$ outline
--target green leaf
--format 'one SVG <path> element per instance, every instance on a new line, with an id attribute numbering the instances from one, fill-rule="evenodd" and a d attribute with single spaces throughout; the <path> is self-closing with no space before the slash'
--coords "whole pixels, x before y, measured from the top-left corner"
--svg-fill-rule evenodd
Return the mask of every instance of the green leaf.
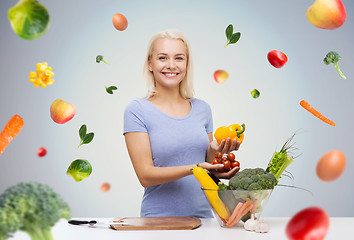
<path id="1" fill-rule="evenodd" d="M 109 86 L 111 87 L 106 87 L 106 92 L 110 94 L 113 94 L 113 90 L 117 90 L 118 88 L 115 86 Z"/>
<path id="2" fill-rule="evenodd" d="M 94 133 L 92 132 L 90 133 L 88 133 L 84 138 L 82 144 L 86 144 L 90 143 L 93 139 L 94 137 Z"/>
<path id="3" fill-rule="evenodd" d="M 109 88 L 106 87 L 106 92 L 110 94 L 113 94 L 113 91 Z"/>
<path id="4" fill-rule="evenodd" d="M 240 39 L 241 35 L 240 31 L 239 33 L 238 31 L 237 33 L 235 33 L 231 36 L 229 44 L 234 44 Z"/>
<path id="5" fill-rule="evenodd" d="M 225 31 L 226 36 L 228 41 L 229 41 L 232 36 L 233 32 L 233 25 L 231 24 L 229 25 L 228 26 Z"/>
<path id="6" fill-rule="evenodd" d="M 79 131 L 79 135 L 81 140 L 83 140 L 85 138 L 87 130 L 87 128 L 85 124 L 84 124 L 80 127 Z"/>

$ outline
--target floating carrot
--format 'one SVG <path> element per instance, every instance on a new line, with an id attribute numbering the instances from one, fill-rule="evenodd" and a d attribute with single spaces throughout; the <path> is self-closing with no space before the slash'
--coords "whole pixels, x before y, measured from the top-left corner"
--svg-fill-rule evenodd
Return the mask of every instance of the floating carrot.
<path id="1" fill-rule="evenodd" d="M 243 204 L 244 203 L 239 202 L 235 208 L 233 212 L 229 218 L 227 224 L 226 222 L 226 226 L 230 227 L 232 226 L 230 226 L 233 221 L 236 217 L 241 208 L 242 208 Z"/>
<path id="2" fill-rule="evenodd" d="M 5 126 L 0 134 L 0 157 L 1 155 L 7 146 L 18 134 L 21 130 L 24 124 L 23 120 L 20 116 L 16 114 L 11 118 Z"/>
<path id="3" fill-rule="evenodd" d="M 309 103 L 304 100 L 303 99 L 300 103 L 300 105 L 315 116 L 320 119 L 326 123 L 330 125 L 335 126 L 335 123 L 327 118 L 319 112 L 312 107 Z"/>

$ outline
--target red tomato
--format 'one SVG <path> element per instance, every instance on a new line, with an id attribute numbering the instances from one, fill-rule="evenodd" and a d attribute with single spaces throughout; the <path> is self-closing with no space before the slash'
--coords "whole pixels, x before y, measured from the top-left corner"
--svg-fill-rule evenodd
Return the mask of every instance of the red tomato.
<path id="1" fill-rule="evenodd" d="M 222 163 L 224 166 L 224 170 L 229 170 L 231 167 L 231 162 L 228 160 L 223 161 Z"/>
<path id="2" fill-rule="evenodd" d="M 47 154 L 47 150 L 43 147 L 42 147 L 38 149 L 37 153 L 38 157 L 42 157 L 46 155 Z"/>
<path id="3" fill-rule="evenodd" d="M 283 52 L 277 50 L 273 50 L 269 52 L 267 56 L 268 60 L 272 66 L 274 66 L 276 68 L 280 68 L 284 66 L 287 62 L 288 58 L 287 57 Z"/>
<path id="4" fill-rule="evenodd" d="M 215 154 L 215 158 L 220 159 L 222 158 L 223 154 L 220 152 L 216 152 Z"/>
<path id="5" fill-rule="evenodd" d="M 231 168 L 240 167 L 240 163 L 237 161 L 232 161 L 231 164 Z"/>
<path id="6" fill-rule="evenodd" d="M 128 26 L 128 22 L 125 16 L 119 13 L 115 13 L 117 14 L 114 14 L 112 18 L 112 22 L 115 28 L 120 31 L 124 31 L 127 27 Z"/>
<path id="7" fill-rule="evenodd" d="M 298 240 L 307 239 L 316 240 L 320 240 L 324 239 L 328 231 L 329 225 L 329 218 L 326 212 L 322 209 L 318 207 L 309 207 L 299 212 L 291 218 L 286 227 L 286 234 L 290 240 Z"/>
<path id="8" fill-rule="evenodd" d="M 215 157 L 212 163 L 214 165 L 215 164 L 219 164 L 219 160 L 216 158 Z"/>
<path id="9" fill-rule="evenodd" d="M 223 156 L 221 159 L 222 162 L 228 160 L 226 156 Z"/>
<path id="10" fill-rule="evenodd" d="M 235 155 L 234 154 L 230 152 L 230 154 L 229 152 L 227 156 L 228 160 L 233 161 L 234 161 L 235 157 Z"/>

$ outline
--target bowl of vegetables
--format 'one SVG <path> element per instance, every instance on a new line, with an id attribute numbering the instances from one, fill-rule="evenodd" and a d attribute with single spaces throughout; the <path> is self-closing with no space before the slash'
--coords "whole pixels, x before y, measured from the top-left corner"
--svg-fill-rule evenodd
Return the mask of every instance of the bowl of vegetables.
<path id="1" fill-rule="evenodd" d="M 213 189 L 202 188 L 211 206 L 215 216 L 222 227 L 234 227 L 238 222 L 242 221 L 244 222 L 249 219 L 254 215 L 254 219 L 259 219 L 270 197 L 275 185 L 277 185 L 277 180 L 272 173 L 267 172 L 261 168 L 257 168 L 253 169 L 249 168 L 238 172 L 234 177 L 229 180 L 228 184 L 221 182 L 218 183 L 218 189 L 213 188 Z"/>
<path id="2" fill-rule="evenodd" d="M 273 189 L 257 190 L 230 190 L 226 189 L 222 190 L 208 189 L 202 189 L 207 196 L 214 195 L 214 199 L 212 204 L 209 198 L 208 198 L 212 208 L 214 215 L 221 227 L 232 227 L 237 225 L 240 221 L 245 222 L 250 219 L 252 215 L 255 220 L 259 219 L 271 195 Z"/>

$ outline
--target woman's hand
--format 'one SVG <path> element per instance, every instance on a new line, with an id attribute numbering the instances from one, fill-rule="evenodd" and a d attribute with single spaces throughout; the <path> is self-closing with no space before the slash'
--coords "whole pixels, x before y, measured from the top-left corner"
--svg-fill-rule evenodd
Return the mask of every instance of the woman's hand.
<path id="1" fill-rule="evenodd" d="M 210 149 L 214 152 L 228 153 L 233 151 L 237 151 L 238 150 L 240 146 L 240 142 L 235 139 L 232 142 L 230 138 L 225 139 L 227 140 L 223 139 L 219 145 L 216 140 L 211 141 L 210 144 Z"/>
<path id="2" fill-rule="evenodd" d="M 236 167 L 230 170 L 231 171 L 224 172 L 224 165 L 222 164 L 214 164 L 214 165 L 207 162 L 204 162 L 199 164 L 202 168 L 206 169 L 213 173 L 217 178 L 222 179 L 229 179 L 233 177 L 240 169 L 239 167 Z"/>

